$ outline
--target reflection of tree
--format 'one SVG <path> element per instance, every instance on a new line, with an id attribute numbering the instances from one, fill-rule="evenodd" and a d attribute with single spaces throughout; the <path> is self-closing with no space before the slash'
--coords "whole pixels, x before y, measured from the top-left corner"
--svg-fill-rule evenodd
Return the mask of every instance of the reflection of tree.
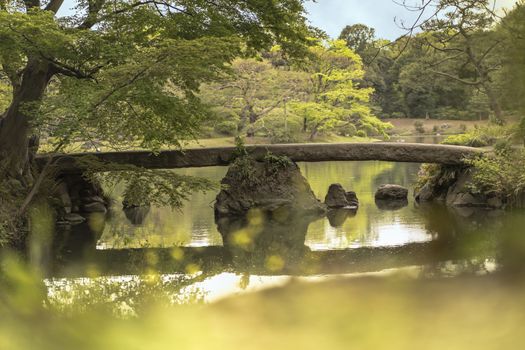
<path id="1" fill-rule="evenodd" d="M 58 226 L 56 230 L 56 234 L 53 241 L 52 254 L 55 258 L 55 263 L 59 264 L 63 261 L 78 261 L 84 259 L 85 255 L 95 250 L 98 241 L 102 235 L 105 228 L 106 216 L 104 213 L 91 213 L 87 218 L 86 222 L 73 226 L 69 225 L 63 226 Z"/>
<path id="2" fill-rule="evenodd" d="M 485 210 L 480 208 L 469 208 L 468 212 L 460 208 L 452 208 L 440 203 L 420 203 L 418 208 L 424 220 L 425 227 L 432 235 L 437 244 L 434 253 L 439 254 L 446 252 L 460 258 L 449 265 L 444 264 L 434 266 L 435 270 L 441 271 L 447 268 L 453 263 L 454 273 L 465 272 L 475 273 L 484 269 L 485 259 L 497 257 L 498 253 L 502 229 L 501 225 L 502 221 L 498 217 L 502 212 Z"/>

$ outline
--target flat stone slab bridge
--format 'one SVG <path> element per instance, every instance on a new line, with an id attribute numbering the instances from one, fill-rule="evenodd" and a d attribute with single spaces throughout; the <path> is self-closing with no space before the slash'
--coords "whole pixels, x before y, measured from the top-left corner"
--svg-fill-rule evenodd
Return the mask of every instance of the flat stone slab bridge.
<path id="1" fill-rule="evenodd" d="M 430 144 L 374 142 L 372 143 L 322 143 L 267 145 L 247 145 L 245 150 L 255 158 L 261 160 L 270 152 L 277 156 L 287 156 L 295 162 L 350 161 L 379 161 L 429 163 L 436 163 L 450 165 L 462 165 L 467 158 L 483 154 L 485 151 L 478 148 L 459 146 Z M 146 151 L 104 152 L 92 153 L 64 154 L 52 155 L 53 159 L 63 173 L 77 173 L 82 171 L 76 161 L 79 157 L 92 156 L 103 162 L 110 162 L 116 164 L 128 164 L 151 169 L 161 169 L 218 166 L 228 165 L 234 159 L 236 152 L 236 147 L 217 147 L 215 148 L 193 148 L 182 150 L 171 150 L 161 151 L 156 154 Z M 39 155 L 36 160 L 42 164 L 50 159 L 45 155 Z"/>

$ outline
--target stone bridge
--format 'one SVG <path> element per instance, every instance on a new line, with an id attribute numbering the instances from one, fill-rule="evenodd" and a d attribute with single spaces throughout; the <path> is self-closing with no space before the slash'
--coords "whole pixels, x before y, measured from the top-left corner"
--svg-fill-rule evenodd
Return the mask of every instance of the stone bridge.
<path id="1" fill-rule="evenodd" d="M 460 165 L 464 163 L 464 159 L 481 154 L 485 151 L 476 148 L 460 146 L 428 144 L 375 142 L 373 143 L 331 143 L 267 145 L 247 145 L 246 150 L 257 159 L 261 159 L 269 152 L 277 156 L 287 156 L 296 162 L 349 161 L 379 161 L 429 163 L 436 163 L 450 165 Z M 77 173 L 82 172 L 76 161 L 80 157 L 90 155 L 103 162 L 110 162 L 114 164 L 128 164 L 151 169 L 161 169 L 218 166 L 228 165 L 235 157 L 236 147 L 217 147 L 215 148 L 191 148 L 183 151 L 175 150 L 160 151 L 156 154 L 146 151 L 106 152 L 59 155 L 52 156 L 63 173 Z M 41 155 L 36 158 L 42 165 L 49 157 Z"/>

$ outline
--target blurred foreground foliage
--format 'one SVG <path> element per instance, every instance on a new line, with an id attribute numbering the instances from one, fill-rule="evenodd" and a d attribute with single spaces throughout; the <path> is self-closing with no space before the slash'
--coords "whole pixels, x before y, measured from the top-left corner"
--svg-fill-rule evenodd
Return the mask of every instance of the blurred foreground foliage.
<path id="1" fill-rule="evenodd" d="M 43 284 L 14 263 L 2 261 L 3 270 L 2 296 L 0 300 L 0 349 L 130 349 L 164 349 L 175 345 L 181 349 L 223 349 L 227 348 L 274 349 L 298 348 L 305 349 L 352 349 L 463 349 L 467 348 L 486 349 L 517 348 L 523 344 L 524 317 L 523 306 L 525 301 L 523 289 L 489 277 L 474 277 L 415 281 L 403 275 L 386 278 L 379 277 L 340 279 L 321 283 L 291 282 L 284 287 L 224 300 L 208 306 L 173 306 L 153 297 L 156 284 L 146 281 L 138 290 L 147 301 L 138 317 L 117 317 L 103 308 L 81 303 L 86 299 L 97 300 L 96 289 L 77 289 L 85 298 L 80 297 L 76 312 L 63 313 L 46 300 Z M 118 304 L 121 291 L 110 285 L 102 287 L 114 297 L 110 304 Z"/>

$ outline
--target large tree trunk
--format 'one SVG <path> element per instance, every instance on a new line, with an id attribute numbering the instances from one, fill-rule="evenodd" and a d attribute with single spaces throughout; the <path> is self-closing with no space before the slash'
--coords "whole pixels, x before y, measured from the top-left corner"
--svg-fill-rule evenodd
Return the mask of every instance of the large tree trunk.
<path id="1" fill-rule="evenodd" d="M 28 169 L 29 151 L 31 132 L 31 121 L 35 112 L 35 108 L 39 107 L 34 104 L 40 102 L 47 86 L 52 76 L 51 66 L 47 63 L 38 59 L 30 59 L 24 70 L 20 86 L 14 92 L 12 102 L 0 123 L 0 165 L 5 166 L 9 175 L 20 179 Z"/>

